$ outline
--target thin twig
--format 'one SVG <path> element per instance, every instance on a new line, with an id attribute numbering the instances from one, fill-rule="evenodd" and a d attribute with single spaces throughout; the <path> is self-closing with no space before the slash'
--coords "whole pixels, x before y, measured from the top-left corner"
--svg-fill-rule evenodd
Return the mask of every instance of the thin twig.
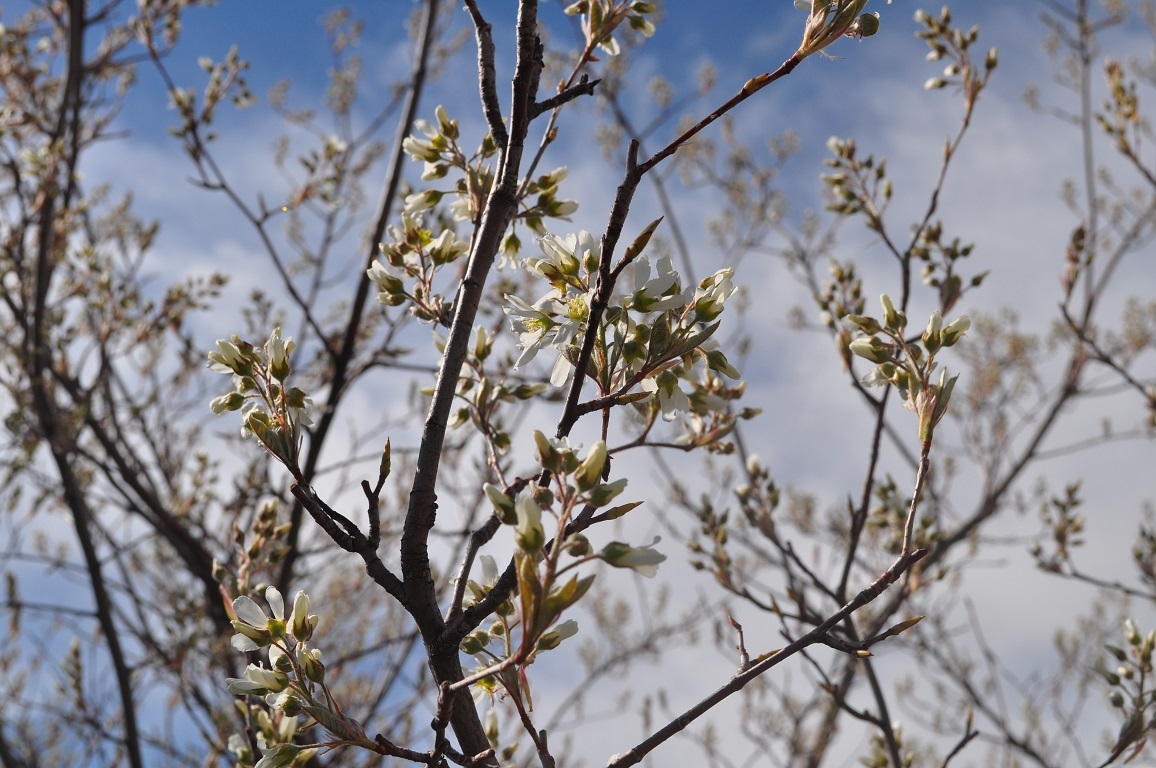
<path id="1" fill-rule="evenodd" d="M 737 673 L 724 685 L 628 751 L 611 758 L 606 768 L 625 768 L 639 763 L 649 753 L 722 701 L 740 690 L 757 677 L 798 652 L 814 644 L 848 616 L 874 600 L 901 577 L 913 565 L 927 554 L 926 548 L 899 555 L 894 564 L 846 605 L 808 633 L 777 652 Z"/>

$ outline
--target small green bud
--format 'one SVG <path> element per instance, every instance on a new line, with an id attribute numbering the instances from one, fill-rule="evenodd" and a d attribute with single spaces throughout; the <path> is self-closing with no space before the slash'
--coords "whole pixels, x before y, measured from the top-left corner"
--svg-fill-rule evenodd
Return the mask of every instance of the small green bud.
<path id="1" fill-rule="evenodd" d="M 583 557 L 587 556 L 592 552 L 592 548 L 587 538 L 581 534 L 574 534 L 568 541 L 566 545 L 566 550 L 569 555 L 576 557 Z"/>
<path id="2" fill-rule="evenodd" d="M 290 689 L 280 693 L 275 701 L 275 707 L 283 713 L 287 718 L 294 718 L 303 712 L 303 708 L 302 701 L 297 697 L 291 694 Z M 312 754 L 316 750 L 305 750 Z"/>
<path id="3" fill-rule="evenodd" d="M 729 363 L 724 353 L 720 350 L 715 349 L 707 352 L 707 364 L 710 369 L 723 374 L 734 380 L 741 378 L 741 373 Z"/>
<path id="4" fill-rule="evenodd" d="M 475 632 L 468 635 L 462 640 L 459 646 L 461 651 L 472 656 L 482 652 L 486 644 L 480 640 L 479 633 Z"/>
<path id="5" fill-rule="evenodd" d="M 857 19 L 857 32 L 862 37 L 869 37 L 874 35 L 879 31 L 880 25 L 879 15 L 875 13 L 864 13 Z"/>

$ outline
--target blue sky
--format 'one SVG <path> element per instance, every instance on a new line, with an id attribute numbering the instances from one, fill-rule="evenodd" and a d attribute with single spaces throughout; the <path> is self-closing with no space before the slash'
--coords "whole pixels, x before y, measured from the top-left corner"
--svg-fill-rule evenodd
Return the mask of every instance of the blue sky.
<path id="1" fill-rule="evenodd" d="M 1071 103 L 1064 90 L 1051 84 L 1038 4 L 974 0 L 955 4 L 958 24 L 981 26 L 979 51 L 998 46 L 1001 62 L 943 196 L 941 212 L 947 231 L 977 244 L 972 270 L 994 269 L 989 283 L 960 309 L 979 312 L 1013 304 L 1029 327 L 1044 332 L 1058 299 L 1057 278 L 1073 220 L 1057 197 L 1064 177 L 1076 173 L 1080 137 L 1060 120 L 1031 113 L 1019 98 L 1027 84 L 1040 83 L 1044 103 Z M 802 137 L 802 152 L 785 167 L 780 183 L 791 196 L 795 220 L 806 208 L 821 208 L 821 168 L 828 136 L 856 136 L 862 151 L 888 157 L 897 192 L 892 215 L 898 233 L 923 210 L 944 139 L 957 127 L 961 108 L 951 91 L 926 93 L 921 86 L 942 67 L 924 60 L 926 46 L 914 38 L 916 3 L 873 0 L 867 8 L 882 15 L 882 32 L 865 41 L 840 40 L 829 51 L 835 58 L 811 57 L 788 78 L 756 96 L 734 113 L 735 133 L 761 152 L 765 138 L 792 129 Z M 737 276 L 752 296 L 745 327 L 760 341 L 744 367 L 751 388 L 746 403 L 766 409 L 750 442 L 784 482 L 821 490 L 823 502 L 833 502 L 857 487 L 864 460 L 860 446 L 865 415 L 839 374 L 836 358 L 815 337 L 788 330 L 787 308 L 807 302 L 807 294 L 770 259 L 747 258 Z M 252 65 L 247 77 L 261 104 L 242 113 L 222 112 L 220 151 L 243 191 L 265 190 L 271 204 L 280 188 L 268 156 L 282 125 L 264 103 L 268 88 L 285 77 L 295 82 L 289 105 L 302 106 L 319 101 L 329 60 L 318 23 L 326 5 L 312 1 L 226 0 L 218 8 L 189 10 L 182 44 L 169 63 L 179 82 L 202 83 L 197 57 L 221 58 L 234 42 Z M 154 76 L 142 66 L 140 86 L 117 122 L 129 135 L 99 150 L 87 172 L 96 180 L 137 191 L 137 210 L 162 219 L 157 269 L 190 273 L 225 267 L 236 276 L 224 306 L 235 306 L 262 277 L 253 236 L 221 200 L 186 183 L 192 171 L 165 130 L 174 121 Z M 656 36 L 636 53 L 638 77 L 624 102 L 643 117 L 653 112 L 645 96 L 645 75 L 663 73 L 679 88 L 691 88 L 698 68 L 709 61 L 718 71 L 716 88 L 689 111 L 706 112 L 755 74 L 773 69 L 796 49 L 805 15 L 788 0 L 668 1 Z M 968 590 L 990 627 L 989 639 L 1012 658 L 1034 664 L 1047 655 L 1053 629 L 1069 625 L 1096 597 L 1039 575 L 1031 568 L 1023 538 L 1038 527 L 1031 515 L 1012 519 L 1000 531 L 1013 545 L 993 550 L 992 563 L 968 573 Z M 1088 497 L 1099 500 L 1100 515 L 1089 525 L 1089 563 L 1105 567 L 1122 559 L 1142 501 L 1151 498 L 1152 443 L 1146 441 L 1055 460 L 1039 470 L 1058 478 L 1084 474 Z M 580 105 L 542 167 L 570 166 L 569 196 L 582 203 L 572 227 L 600 231 L 621 172 L 621 158 L 603 159 L 588 140 L 599 117 Z M 375 91 L 405 78 L 410 57 L 402 23 L 416 4 L 407 0 L 348 4 L 367 26 L 358 53 L 364 59 L 363 121 L 385 102 Z M 441 102 L 462 122 L 464 133 L 480 130 L 471 39 L 421 104 L 425 117 Z M 678 702 L 690 702 L 724 680 L 733 661 L 703 647 L 681 653 Z M 868 279 L 869 311 L 891 276 L 878 244 L 856 221 L 843 226 L 840 257 L 858 256 Z M 721 265 L 705 231 L 707 215 L 716 201 L 701 193 L 681 193 L 676 203 L 704 275 Z M 1156 271 L 1150 257 L 1127 270 L 1118 294 L 1156 295 Z M 669 578 L 687 592 L 709 594 L 709 586 L 686 569 L 676 543 L 668 541 Z M 620 717 L 594 746 L 610 750 L 588 755 L 595 762 L 629 743 L 639 723 Z M 1136 20 L 1110 34 L 1123 55 L 1145 55 L 1152 42 Z M 512 2 L 483 2 L 500 51 L 508 40 Z M 239 323 L 233 312 L 220 311 L 205 319 L 205 349 Z M 574 33 L 559 4 L 544 3 L 541 14 L 557 42 Z M 627 228 L 637 230 L 658 212 L 653 195 L 644 186 Z M 1073 413 L 1070 439 L 1096 433 L 1101 410 Z M 1135 402 L 1111 402 L 1105 409 L 1123 424 L 1137 412 Z M 468 19 L 460 7 L 452 11 L 452 26 L 463 30 Z M 606 579 L 620 590 L 633 589 L 620 573 Z M 1070 598 L 1073 605 L 1060 612 L 1042 609 Z M 633 532 L 641 538 L 658 530 L 653 522 Z M 511 74 L 508 58 L 500 63 L 499 82 Z M 931 308 L 923 299 L 913 317 Z M 660 129 L 650 146 L 671 133 Z M 640 478 L 655 477 L 639 465 Z"/>

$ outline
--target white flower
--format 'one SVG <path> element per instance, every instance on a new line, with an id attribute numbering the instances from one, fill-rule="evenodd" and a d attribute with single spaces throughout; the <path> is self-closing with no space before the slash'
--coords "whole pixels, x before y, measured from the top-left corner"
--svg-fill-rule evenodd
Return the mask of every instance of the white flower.
<path id="1" fill-rule="evenodd" d="M 576 201 L 563 199 L 557 200 L 549 207 L 549 215 L 554 218 L 558 218 L 569 221 L 567 217 L 578 210 L 579 205 Z"/>
<path id="2" fill-rule="evenodd" d="M 280 592 L 273 586 L 266 588 L 265 597 L 274 615 L 271 619 L 258 604 L 247 596 L 241 595 L 232 602 L 233 612 L 238 618 L 230 622 L 238 634 L 233 636 L 231 643 L 236 650 L 246 652 L 258 650 L 284 635 L 284 602 Z"/>
<path id="3" fill-rule="evenodd" d="M 569 378 L 574 366 L 564 355 L 560 354 L 551 370 L 549 381 L 551 385 L 557 388 L 560 388 L 565 385 Z"/>
<path id="4" fill-rule="evenodd" d="M 311 397 L 305 396 L 302 401 L 300 407 L 291 407 L 290 409 L 292 420 L 295 426 L 306 427 L 306 428 L 314 426 L 314 422 L 311 415 L 311 410 L 313 405 L 313 401 Z"/>
<path id="5" fill-rule="evenodd" d="M 432 190 L 426 190 L 413 193 L 405 197 L 404 213 L 408 214 L 412 214 L 433 208 L 441 199 L 442 193 Z"/>
<path id="6" fill-rule="evenodd" d="M 288 676 L 284 673 L 265 669 L 251 663 L 245 669 L 245 678 L 226 678 L 226 689 L 234 695 L 277 693 L 285 689 L 289 683 Z"/>
<path id="7" fill-rule="evenodd" d="M 957 318 L 946 326 L 942 328 L 941 335 L 942 344 L 946 347 L 954 345 L 971 326 L 970 316 L 964 315 Z"/>
<path id="8" fill-rule="evenodd" d="M 568 281 L 577 277 L 580 262 L 575 254 L 578 243 L 577 236 L 573 234 L 564 239 L 552 234 L 547 234 L 537 240 L 543 257 L 527 256 L 524 263 L 526 267 L 553 284 Z"/>
<path id="9" fill-rule="evenodd" d="M 505 295 L 509 304 L 502 309 L 512 320 L 513 330 L 519 334 L 518 346 L 523 350 L 514 367 L 520 367 L 528 363 L 545 347 L 554 347 L 559 353 L 551 374 L 550 381 L 555 386 L 562 386 L 566 381 L 573 366 L 563 352 L 572 345 L 584 330 L 589 314 L 589 297 L 584 294 L 562 299 L 562 294 L 555 289 L 531 306 L 512 294 Z"/>
<path id="10" fill-rule="evenodd" d="M 622 542 L 610 542 L 597 556 L 608 564 L 615 567 L 630 568 L 644 576 L 650 578 L 656 575 L 659 564 L 667 558 L 652 547 L 659 542 L 660 538 L 656 537 L 651 544 L 641 547 L 633 547 Z"/>
<path id="11" fill-rule="evenodd" d="M 497 583 L 499 576 L 497 565 L 495 559 L 490 555 L 480 555 L 483 580 L 484 586 L 492 586 Z"/>
<path id="12" fill-rule="evenodd" d="M 209 354 L 209 367 L 212 371 L 220 373 L 234 373 L 238 375 L 246 375 L 249 369 L 249 363 L 241 353 L 237 345 L 232 341 L 220 339 L 216 342 L 217 349 Z"/>
<path id="13" fill-rule="evenodd" d="M 210 407 L 213 413 L 219 415 L 229 411 L 237 410 L 243 406 L 245 401 L 244 396 L 240 393 L 235 391 L 211 400 Z"/>
<path id="14" fill-rule="evenodd" d="M 449 205 L 452 216 L 455 221 L 472 221 L 476 213 L 476 208 L 473 203 L 473 198 L 467 195 L 458 195 Z"/>
<path id="15" fill-rule="evenodd" d="M 535 647 L 535 654 L 541 652 L 554 649 L 564 640 L 575 635 L 579 629 L 576 620 L 571 619 L 560 623 L 541 635 Z"/>
<path id="16" fill-rule="evenodd" d="M 282 339 L 280 327 L 274 329 L 264 348 L 269 359 L 269 373 L 282 382 L 289 375 L 289 366 L 288 357 L 296 347 L 291 338 Z"/>
<path id="17" fill-rule="evenodd" d="M 451 262 L 469 250 L 469 243 L 457 240 L 452 231 L 446 229 L 426 247 L 435 264 Z"/>
<path id="18" fill-rule="evenodd" d="M 301 747 L 294 744 L 283 743 L 274 745 L 267 745 L 262 750 L 263 756 L 253 768 L 287 768 L 293 764 L 299 754 L 303 751 Z"/>
<path id="19" fill-rule="evenodd" d="M 319 620 L 318 616 L 309 614 L 310 602 L 308 595 L 303 591 L 299 590 L 295 596 L 292 610 L 289 620 L 289 628 L 295 639 L 299 642 L 304 642 L 310 640 Z"/>
<path id="20" fill-rule="evenodd" d="M 428 163 L 434 163 L 440 159 L 440 153 L 431 141 L 420 139 L 413 136 L 409 136 L 404 139 L 402 144 L 403 150 L 415 160 L 424 161 Z"/>
<path id="21" fill-rule="evenodd" d="M 890 384 L 890 379 L 886 374 L 882 366 L 876 366 L 860 379 L 860 383 L 867 387 L 881 387 Z"/>
<path id="22" fill-rule="evenodd" d="M 585 230 L 580 230 L 576 237 L 574 255 L 580 261 L 587 272 L 593 274 L 597 271 L 601 257 L 601 244 L 591 233 Z"/>
<path id="23" fill-rule="evenodd" d="M 540 309 L 536 305 L 532 306 L 513 294 L 505 294 L 508 305 L 502 309 L 512 320 L 513 330 L 520 335 L 518 345 L 523 351 L 515 363 L 515 368 L 519 368 L 531 361 L 542 348 L 550 345 L 553 337 L 553 330 L 557 324 L 550 315 Z"/>
<path id="24" fill-rule="evenodd" d="M 515 531 L 515 539 L 521 549 L 529 553 L 536 553 L 545 544 L 545 533 L 541 523 L 541 509 L 531 493 L 528 489 L 519 494 L 515 501 L 515 507 L 517 515 L 517 523 Z"/>
<path id="25" fill-rule="evenodd" d="M 736 288 L 732 280 L 734 272 L 733 268 L 724 268 L 702 281 L 696 290 L 694 296 L 695 319 L 700 322 L 709 322 L 715 319 L 722 312 L 725 301 L 735 292 Z"/>
<path id="26" fill-rule="evenodd" d="M 679 388 L 677 377 L 667 370 L 655 377 L 647 378 L 641 382 L 641 389 L 657 395 L 660 409 L 665 421 L 672 421 L 679 412 L 690 412 L 690 401 L 686 394 Z"/>
<path id="27" fill-rule="evenodd" d="M 685 305 L 686 297 L 682 292 L 679 275 L 673 268 L 671 259 L 667 257 L 659 258 L 654 265 L 657 275 L 651 279 L 651 265 L 649 257 L 643 255 L 635 262 L 634 275 L 635 292 L 623 302 L 624 306 L 643 312 L 653 312 L 679 308 Z"/>

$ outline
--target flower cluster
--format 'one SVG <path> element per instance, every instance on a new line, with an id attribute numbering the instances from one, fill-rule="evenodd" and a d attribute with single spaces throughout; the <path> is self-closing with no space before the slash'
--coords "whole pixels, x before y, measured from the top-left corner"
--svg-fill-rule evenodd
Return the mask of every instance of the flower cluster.
<path id="1" fill-rule="evenodd" d="M 313 402 L 303 390 L 285 385 L 291 371 L 291 356 L 296 346 L 291 339 L 281 337 L 280 328 L 276 328 L 261 350 L 235 336 L 230 340 L 220 339 L 208 357 L 210 370 L 232 375 L 233 391 L 212 400 L 210 406 L 215 415 L 242 410 L 242 436 L 253 435 L 272 454 L 294 472 L 298 472 L 298 460 L 302 439 L 302 429 L 313 425 L 308 411 Z"/>
<path id="2" fill-rule="evenodd" d="M 863 384 L 884 386 L 890 384 L 897 388 L 906 407 L 916 413 L 919 419 L 919 439 L 928 442 L 935 427 L 946 413 L 950 397 L 958 376 L 947 379 L 946 370 L 941 371 L 937 382 L 932 382 L 931 377 L 936 366 L 935 356 L 941 349 L 955 345 L 970 326 L 970 318 L 961 316 L 944 327 L 940 313 L 934 312 L 919 342 L 908 342 L 902 334 L 908 322 L 905 314 L 895 309 L 889 296 L 883 293 L 881 300 L 884 312 L 883 323 L 866 315 L 846 315 L 842 319 L 845 328 L 864 334 L 850 342 L 848 351 L 877 365 L 863 380 Z"/>
<path id="3" fill-rule="evenodd" d="M 1132 618 L 1125 620 L 1124 633 L 1127 644 L 1127 649 L 1109 645 L 1104 646 L 1117 665 L 1113 670 L 1100 658 L 1092 669 L 1110 686 L 1109 702 L 1124 713 L 1124 720 L 1112 749 L 1110 763 L 1131 749 L 1132 755 L 1122 762 L 1128 762 L 1139 754 L 1146 742 L 1145 735 L 1156 727 L 1156 689 L 1152 685 L 1154 668 L 1153 655 L 1156 650 L 1156 629 L 1142 635 Z"/>
<path id="4" fill-rule="evenodd" d="M 950 8 L 944 5 L 938 17 L 918 9 L 914 19 L 924 27 L 916 36 L 928 43 L 930 50 L 927 58 L 931 61 L 948 60 L 941 76 L 930 78 L 923 84 L 926 90 L 942 89 L 950 85 L 958 86 L 963 92 L 965 106 L 970 110 L 987 84 L 993 71 L 998 65 L 998 50 L 991 47 L 984 56 L 982 67 L 978 66 L 972 55 L 971 46 L 977 42 L 979 30 L 976 26 L 966 31 L 953 28 Z"/>
<path id="5" fill-rule="evenodd" d="M 568 6 L 565 10 L 566 15 L 580 15 L 582 19 L 582 28 L 585 36 L 587 55 L 592 60 L 591 52 L 596 46 L 612 57 L 620 54 L 620 48 L 612 33 L 624 22 L 632 29 L 646 37 L 652 36 L 655 30 L 654 23 L 646 17 L 658 10 L 657 4 L 638 0 L 580 0 Z"/>
<path id="6" fill-rule="evenodd" d="M 366 273 L 378 288 L 378 302 L 387 306 L 399 306 L 408 303 L 411 313 L 421 321 L 448 325 L 452 316 L 452 302 L 441 295 L 435 285 L 435 278 L 441 267 L 453 263 L 468 252 L 469 243 L 457 239 L 452 229 L 445 228 L 435 237 L 432 230 L 425 228 L 420 214 L 405 213 L 402 218 L 402 226 L 389 228 L 390 241 L 381 243 L 380 250 L 388 265 L 376 260 Z"/>
<path id="7" fill-rule="evenodd" d="M 552 440 L 537 430 L 534 435 L 539 465 L 554 479 L 549 488 L 530 483 L 516 492 L 487 484 L 483 489 L 499 520 L 513 528 L 518 586 L 515 597 L 497 606 L 490 627 L 473 631 L 461 642 L 461 650 L 475 657 L 481 668 L 478 691 L 493 694 L 500 690 L 518 703 L 529 702 L 528 682 L 521 670 L 533 662 L 538 654 L 553 649 L 579 630 L 576 620 L 561 620 L 563 613 L 581 599 L 593 583 L 594 575 L 580 576 L 574 571 L 584 564 L 598 559 L 613 567 L 630 569 L 651 578 L 665 557 L 650 545 L 638 547 L 614 540 L 596 552 L 584 534 L 569 529 L 580 510 L 590 523 L 617 519 L 639 505 L 637 501 L 605 509 L 626 488 L 626 480 L 605 481 L 610 454 L 604 441 L 597 441 L 582 457 L 566 438 Z M 493 558 L 481 556 L 483 581 L 467 580 L 465 608 L 486 598 L 499 579 Z M 548 545 L 544 517 L 553 517 L 552 543 Z"/>
<path id="8" fill-rule="evenodd" d="M 284 600 L 276 587 L 268 587 L 264 594 L 269 613 L 250 597 L 242 595 L 232 601 L 232 625 L 236 632 L 230 644 L 237 650 L 248 653 L 266 650 L 268 666 L 252 663 L 247 665 L 243 677 L 226 679 L 227 690 L 234 695 L 262 697 L 265 708 L 251 708 L 258 730 L 256 745 L 263 755 L 255 764 L 250 742 L 239 734 L 229 739 L 229 746 L 241 765 L 256 768 L 278 768 L 304 765 L 321 746 L 355 745 L 374 750 L 376 744 L 367 737 L 361 725 L 340 710 L 325 683 L 326 671 L 320 650 L 310 645 L 319 621 L 318 616 L 310 614 L 310 600 L 302 590 L 295 595 L 290 615 L 286 619 Z M 293 742 L 294 737 L 300 728 L 320 724 L 333 737 L 323 744 L 303 746 Z"/>
<path id="9" fill-rule="evenodd" d="M 828 210 L 844 216 L 862 215 L 868 228 L 879 233 L 884 230 L 884 216 L 892 197 L 892 183 L 886 174 L 887 161 L 869 154 L 859 155 L 855 140 L 831 137 L 826 144 L 833 156 L 823 162 L 832 170 L 821 177 L 826 185 L 829 197 Z M 937 290 L 941 309 L 945 313 L 951 310 L 968 291 L 980 286 L 988 273 L 982 272 L 968 278 L 960 274 L 960 265 L 972 252 L 975 245 L 944 237 L 942 223 L 930 222 L 919 230 L 910 250 L 911 257 L 922 262 L 921 278 L 925 284 Z"/>
<path id="10" fill-rule="evenodd" d="M 669 422 L 679 413 L 692 413 L 692 402 L 697 394 L 700 406 L 718 405 L 738 395 L 734 391 L 719 399 L 716 394 L 724 390 L 714 372 L 738 379 L 738 374 L 722 352 L 709 344 L 728 299 L 735 293 L 732 268 L 724 268 L 697 284 L 685 287 L 668 257 L 653 259 L 641 252 L 658 222 L 653 223 L 626 252 L 632 261 L 633 289 L 620 294 L 602 318 L 588 375 L 595 381 L 602 396 L 626 396 L 636 386 L 649 395 L 655 412 Z M 563 238 L 550 234 L 539 239 L 541 255 L 524 258 L 525 267 L 550 285 L 550 291 L 533 303 L 508 293 L 504 309 L 518 338 L 519 355 L 514 366 L 523 367 L 548 347 L 557 354 L 549 380 L 556 387 L 567 382 L 586 334 L 602 251 L 591 234 L 584 231 Z M 705 394 L 714 391 L 715 400 Z"/>
<path id="11" fill-rule="evenodd" d="M 413 160 L 425 163 L 421 180 L 430 181 L 447 178 L 453 170 L 458 177 L 452 188 L 443 190 L 427 189 L 412 192 L 405 198 L 405 213 L 411 215 L 431 209 L 448 200 L 448 207 L 455 221 L 478 222 L 494 183 L 494 170 L 492 164 L 500 149 L 488 133 L 476 151 L 468 156 L 458 144 L 460 134 L 457 121 L 450 118 L 443 106 L 435 109 L 436 124 L 423 120 L 414 121 L 420 135 L 412 135 L 403 140 L 403 149 Z M 537 177 L 524 179 L 519 185 L 519 198 L 523 201 L 517 217 L 540 235 L 545 232 L 542 220 L 547 217 L 564 219 L 577 210 L 577 202 L 558 197 L 558 188 L 569 172 L 564 166 Z"/>
<path id="12" fill-rule="evenodd" d="M 809 12 L 802 43 L 795 54 L 800 60 L 821 51 L 842 36 L 860 38 L 872 36 L 877 33 L 880 25 L 878 13 L 861 13 L 868 0 L 794 0 L 795 7 Z"/>

